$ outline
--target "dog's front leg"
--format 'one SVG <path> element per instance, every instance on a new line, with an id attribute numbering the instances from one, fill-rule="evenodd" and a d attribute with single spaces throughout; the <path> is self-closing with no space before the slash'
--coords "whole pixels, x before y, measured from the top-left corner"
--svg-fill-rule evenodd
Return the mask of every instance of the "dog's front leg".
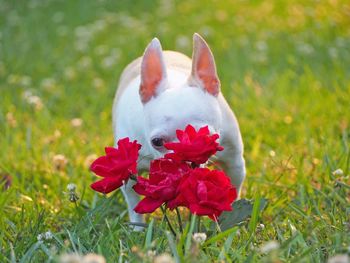
<path id="1" fill-rule="evenodd" d="M 124 196 L 128 206 L 128 210 L 129 218 L 131 223 L 144 223 L 144 216 L 135 212 L 134 209 L 139 201 L 139 197 L 135 192 L 132 187 L 135 183 L 136 182 L 129 181 L 128 183 L 121 187 Z M 133 229 L 138 231 L 143 229 L 143 227 L 137 226 L 136 225 Z"/>

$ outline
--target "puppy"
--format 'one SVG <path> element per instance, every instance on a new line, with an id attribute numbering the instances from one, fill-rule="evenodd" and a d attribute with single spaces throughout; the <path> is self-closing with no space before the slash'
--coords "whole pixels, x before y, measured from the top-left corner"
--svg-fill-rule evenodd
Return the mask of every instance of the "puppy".
<path id="1" fill-rule="evenodd" d="M 216 67 L 213 55 L 209 47 L 203 38 L 195 32 L 193 39 L 193 51 L 192 60 L 182 53 L 171 51 L 163 51 L 158 39 L 154 38 L 147 47 L 142 57 L 135 60 L 126 67 L 121 75 L 113 106 L 113 125 L 115 142 L 124 137 L 136 140 L 142 145 L 138 162 L 139 171 L 149 169 L 150 160 L 162 157 L 167 150 L 163 146 L 165 142 L 176 141 L 176 129 L 184 129 L 189 123 L 197 129 L 207 125 L 212 133 L 218 133 L 220 137 L 220 144 L 224 147 L 224 151 L 218 152 L 217 157 L 239 193 L 245 176 L 245 162 L 243 156 L 243 145 L 238 123 L 234 114 L 220 91 L 220 81 L 217 75 Z M 144 221 L 142 215 L 136 213 L 133 209 L 139 201 L 138 195 L 132 189 L 133 182 L 130 182 L 122 188 L 128 207 L 130 222 L 140 223 Z"/>

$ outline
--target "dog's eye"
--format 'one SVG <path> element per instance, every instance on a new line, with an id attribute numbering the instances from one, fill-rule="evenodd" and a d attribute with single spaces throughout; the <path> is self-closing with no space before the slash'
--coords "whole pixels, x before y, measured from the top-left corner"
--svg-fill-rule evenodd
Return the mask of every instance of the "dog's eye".
<path id="1" fill-rule="evenodd" d="M 162 147 L 164 143 L 164 140 L 161 138 L 153 138 L 151 141 L 153 146 L 157 148 Z"/>

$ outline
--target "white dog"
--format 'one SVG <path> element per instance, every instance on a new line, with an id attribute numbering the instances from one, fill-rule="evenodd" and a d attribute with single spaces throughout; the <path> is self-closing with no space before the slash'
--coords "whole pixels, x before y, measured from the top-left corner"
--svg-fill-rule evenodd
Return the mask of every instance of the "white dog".
<path id="1" fill-rule="evenodd" d="M 217 75 L 216 67 L 213 55 L 209 47 L 202 37 L 195 33 L 193 37 L 193 51 L 192 60 L 182 53 L 171 51 L 162 51 L 161 44 L 155 37 L 147 47 L 143 56 L 135 60 L 126 67 L 121 76 L 113 107 L 113 124 L 115 141 L 128 136 L 131 140 L 137 140 L 142 146 L 138 163 L 138 170 L 148 170 L 150 161 L 163 156 L 166 150 L 163 146 L 164 142 L 176 141 L 176 129 L 183 129 L 189 124 L 193 125 L 196 129 L 208 125 L 210 132 L 220 134 L 220 144 L 224 147 L 224 151 L 218 152 L 217 156 L 234 185 L 240 191 L 245 175 L 245 162 L 243 156 L 243 145 L 238 123 L 234 114 L 220 91 L 220 82 Z M 122 190 L 127 202 L 130 222 L 142 223 L 144 218 L 133 210 L 139 200 L 137 195 L 132 188 L 133 183 L 129 182 Z"/>

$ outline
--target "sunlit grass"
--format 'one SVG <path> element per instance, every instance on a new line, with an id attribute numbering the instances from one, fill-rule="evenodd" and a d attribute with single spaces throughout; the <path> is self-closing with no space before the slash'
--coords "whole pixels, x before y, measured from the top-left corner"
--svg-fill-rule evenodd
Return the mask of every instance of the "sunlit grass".
<path id="1" fill-rule="evenodd" d="M 158 219 L 154 224 L 150 243 L 150 234 L 129 231 L 122 195 L 118 192 L 108 198 L 92 193 L 88 185 L 96 179 L 87 169 L 92 160 L 103 153 L 103 146 L 114 144 L 111 123 L 111 107 L 119 75 L 126 64 L 141 55 L 148 42 L 156 35 L 161 41 L 164 49 L 175 49 L 191 56 L 193 32 L 198 32 L 204 36 L 214 52 L 224 94 L 237 115 L 245 144 L 248 175 L 244 186 L 243 197 L 254 199 L 260 196 L 268 199 L 268 207 L 257 217 L 258 223 L 253 232 L 246 222 L 198 250 L 198 258 L 204 262 L 222 259 L 235 262 L 271 261 L 278 258 L 282 261 L 321 262 L 336 254 L 349 253 L 350 239 L 349 173 L 350 161 L 349 141 L 350 61 L 350 36 L 349 4 L 345 1 L 153 1 L 130 2 L 126 1 L 2 1 L 0 7 L 0 178 L 12 178 L 11 187 L 0 192 L 0 262 L 56 260 L 63 252 L 96 253 L 104 255 L 110 262 L 146 260 L 147 250 L 154 250 L 157 255 L 165 252 L 174 255 L 165 232 L 166 228 Z M 67 186 L 70 182 L 77 185 L 76 192 L 80 199 L 76 203 L 71 202 Z M 53 238 L 39 243 L 37 236 L 48 231 L 53 232 Z M 278 247 L 266 254 L 266 242 L 277 241 Z M 331 173 L 337 169 L 342 169 L 343 173 Z M 203 225 L 209 226 L 207 219 Z"/>

